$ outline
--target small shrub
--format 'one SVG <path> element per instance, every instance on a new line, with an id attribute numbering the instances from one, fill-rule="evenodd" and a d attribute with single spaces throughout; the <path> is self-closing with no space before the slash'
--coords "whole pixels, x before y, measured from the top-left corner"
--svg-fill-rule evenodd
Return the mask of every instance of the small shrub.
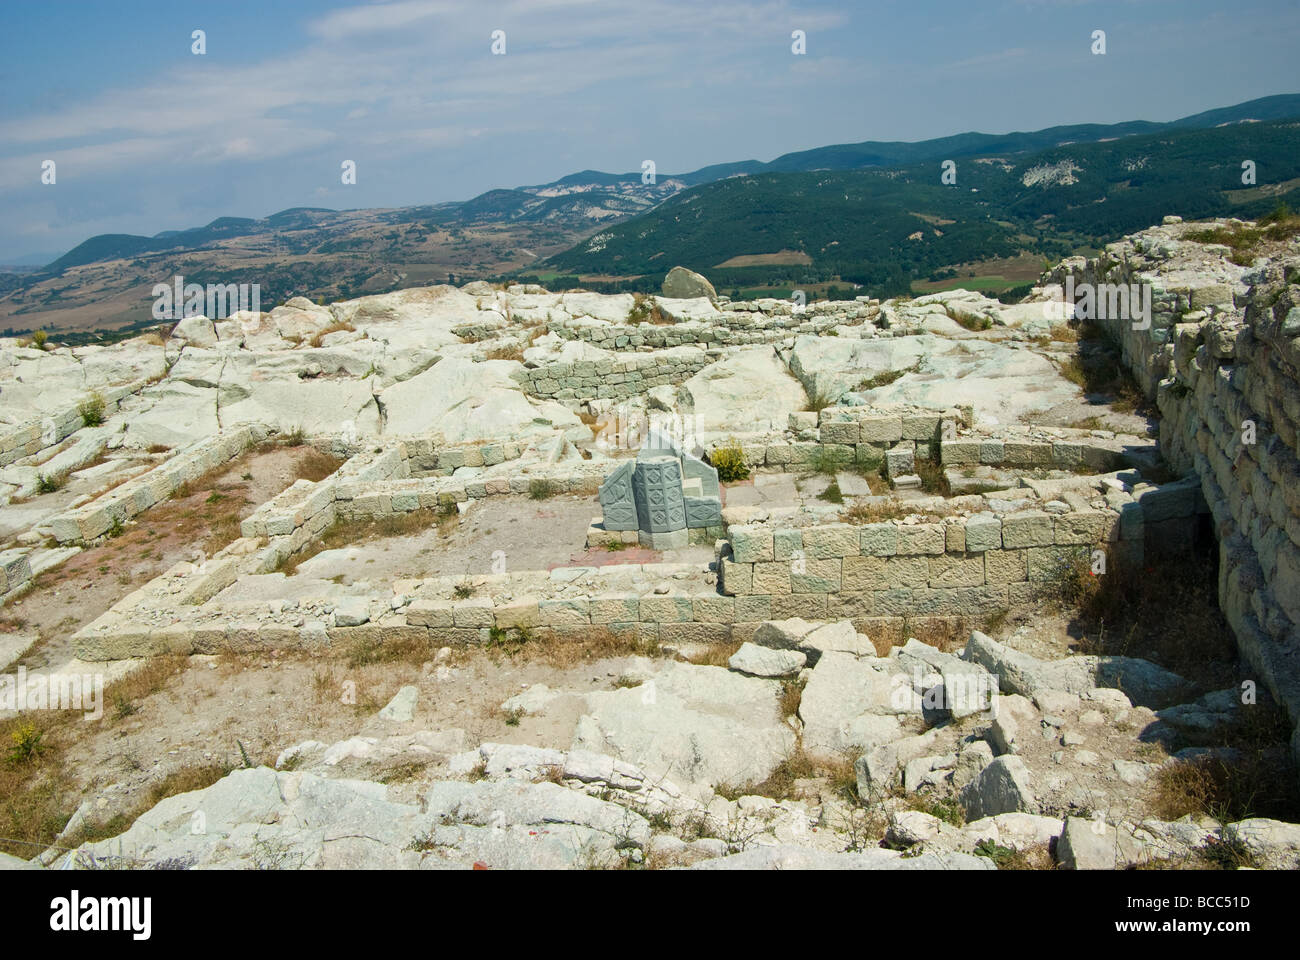
<path id="1" fill-rule="evenodd" d="M 632 323 L 647 322 L 654 324 L 665 324 L 671 322 L 664 317 L 656 299 L 650 296 L 639 293 L 634 293 L 634 304 L 628 315 L 628 321 Z"/>
<path id="2" fill-rule="evenodd" d="M 314 482 L 320 482 L 334 473 L 341 466 L 342 461 L 335 457 L 314 448 L 310 448 L 301 456 L 296 466 L 296 473 L 297 479 L 304 479 Z"/>
<path id="3" fill-rule="evenodd" d="M 105 406 L 105 399 L 99 393 L 92 393 L 88 398 L 80 403 L 78 409 L 84 426 L 89 427 L 99 426 L 104 422 Z"/>
<path id="4" fill-rule="evenodd" d="M 46 347 L 48 336 L 44 330 L 35 330 L 32 335 L 32 346 L 39 350 L 45 351 Z"/>
<path id="5" fill-rule="evenodd" d="M 21 724 L 11 732 L 11 745 L 9 753 L 9 760 L 15 763 L 24 762 L 36 759 L 43 750 L 42 742 L 43 732 L 30 722 Z"/>
<path id="6" fill-rule="evenodd" d="M 830 484 L 818 495 L 818 499 L 835 504 L 841 504 L 845 501 L 837 480 L 832 480 Z"/>
<path id="7" fill-rule="evenodd" d="M 835 398 L 830 393 L 819 388 L 815 388 L 812 392 L 808 393 L 808 398 L 804 411 L 819 413 L 823 410 L 835 404 Z"/>
<path id="8" fill-rule="evenodd" d="M 974 850 L 975 855 L 986 857 L 992 860 L 997 867 L 1002 868 L 1014 858 L 1016 851 L 1011 848 L 1000 845 L 990 839 L 986 838 L 978 842 Z"/>
<path id="9" fill-rule="evenodd" d="M 969 331 L 976 332 L 986 331 L 993 326 L 992 320 L 985 316 L 966 313 L 945 304 L 945 311 L 950 319 Z"/>
<path id="10" fill-rule="evenodd" d="M 920 479 L 922 491 L 946 497 L 951 495 L 951 488 L 945 472 L 942 466 L 938 461 L 926 458 L 916 457 L 914 463 L 915 472 Z"/>
<path id="11" fill-rule="evenodd" d="M 890 385 L 909 373 L 917 372 L 920 367 L 920 359 L 912 367 L 884 371 L 861 381 L 856 389 L 860 392 L 864 392 Z"/>
<path id="12" fill-rule="evenodd" d="M 542 500 L 551 498 L 561 492 L 559 485 L 550 480 L 537 478 L 529 481 L 529 498 L 535 500 Z"/>
<path id="13" fill-rule="evenodd" d="M 510 360 L 522 362 L 524 358 L 522 350 L 516 342 L 512 344 L 503 346 L 492 349 L 485 354 L 485 360 Z"/>
<path id="14" fill-rule="evenodd" d="M 911 808 L 928 814 L 959 828 L 965 824 L 965 811 L 955 797 L 934 797 L 922 794 L 913 794 L 908 799 L 908 803 Z"/>
<path id="15" fill-rule="evenodd" d="M 719 480 L 724 483 L 743 481 L 749 477 L 750 473 L 749 467 L 745 461 L 743 453 L 738 444 L 714 449 L 709 455 L 709 461 L 718 473 Z"/>
<path id="16" fill-rule="evenodd" d="M 67 481 L 67 474 L 63 472 L 47 475 L 42 473 L 38 473 L 37 478 L 37 492 L 43 494 L 56 492 L 64 487 Z"/>

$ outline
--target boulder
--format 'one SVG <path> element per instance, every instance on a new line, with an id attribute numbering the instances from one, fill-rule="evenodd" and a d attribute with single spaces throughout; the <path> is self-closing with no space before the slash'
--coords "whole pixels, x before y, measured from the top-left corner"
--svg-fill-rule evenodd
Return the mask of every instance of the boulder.
<path id="1" fill-rule="evenodd" d="M 731 669 L 753 676 L 775 678 L 796 675 L 805 664 L 807 659 L 806 655 L 801 652 L 793 650 L 778 650 L 746 642 L 729 658 L 728 665 Z"/>
<path id="2" fill-rule="evenodd" d="M 803 745 L 810 753 L 824 757 L 837 757 L 851 751 L 868 750 L 902 736 L 901 716 L 920 716 L 921 702 L 905 674 L 885 670 L 847 653 L 828 652 L 819 659 L 804 688 L 798 714 L 804 725 Z"/>
<path id="3" fill-rule="evenodd" d="M 379 713 L 379 718 L 393 722 L 408 722 L 412 720 L 419 695 L 419 687 L 412 685 L 402 687 L 392 699 Z"/>
<path id="4" fill-rule="evenodd" d="M 717 299 L 716 291 L 711 283 L 700 274 L 680 266 L 674 266 L 667 274 L 662 284 L 662 292 L 665 297 L 677 299 L 688 299 L 704 297 L 715 303 Z"/>
<path id="5" fill-rule="evenodd" d="M 606 754 L 645 769 L 650 775 L 668 777 L 700 796 L 716 785 L 740 786 L 764 780 L 795 748 L 796 736 L 781 714 L 779 701 L 781 686 L 777 681 L 749 677 L 723 668 L 671 662 L 650 667 L 639 686 L 612 691 L 598 691 L 586 695 L 586 713 L 579 719 L 571 748 Z"/>
<path id="6" fill-rule="evenodd" d="M 967 819 L 972 821 L 1002 813 L 1019 812 L 1033 812 L 1036 808 L 1036 801 L 1031 787 L 1029 772 L 1022 759 L 1013 755 L 1006 755 L 995 758 L 960 792 L 961 801 L 967 812 Z"/>
<path id="7" fill-rule="evenodd" d="M 713 436 L 725 437 L 740 431 L 748 432 L 784 430 L 791 413 L 806 409 L 807 397 L 801 384 L 792 376 L 770 345 L 741 350 L 705 368 L 680 385 L 677 392 L 679 406 L 693 414 L 695 431 L 703 443 Z M 754 402 L 761 396 L 762 403 Z"/>
<path id="8" fill-rule="evenodd" d="M 1176 701 L 1188 685 L 1185 679 L 1146 660 L 1121 656 L 1073 656 L 1053 661 L 1044 661 L 1006 646 L 979 632 L 973 631 L 964 653 L 964 659 L 980 665 L 998 677 L 1001 688 L 1031 698 L 1041 690 L 1051 690 L 1083 695 L 1098 687 L 1113 687 L 1125 693 L 1133 704 L 1155 707 Z"/>
<path id="9" fill-rule="evenodd" d="M 1226 825 L 1222 832 L 1223 839 L 1244 849 L 1259 867 L 1269 869 L 1300 870 L 1300 825 L 1264 818 L 1253 818 Z"/>
<path id="10" fill-rule="evenodd" d="M 1067 817 L 1056 850 L 1056 858 L 1063 868 L 1079 870 L 1120 869 L 1151 859 L 1143 850 L 1143 844 L 1133 836 L 1132 831 L 1126 828 L 1119 829 L 1103 820 L 1078 817 Z"/>
<path id="11" fill-rule="evenodd" d="M 794 649 L 801 646 L 804 637 L 816 630 L 821 625 L 805 621 L 800 618 L 790 618 L 782 621 L 765 621 L 755 630 L 752 642 L 758 645 L 776 649 Z"/>

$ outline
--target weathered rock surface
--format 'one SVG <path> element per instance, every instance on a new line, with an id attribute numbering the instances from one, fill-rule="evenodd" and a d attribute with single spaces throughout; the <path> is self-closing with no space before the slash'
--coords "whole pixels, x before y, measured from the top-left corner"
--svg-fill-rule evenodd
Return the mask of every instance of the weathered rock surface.
<path id="1" fill-rule="evenodd" d="M 679 299 L 689 299 L 699 297 L 705 297 L 712 301 L 716 301 L 717 295 L 713 285 L 702 275 L 681 266 L 675 266 L 667 274 L 662 284 L 662 292 L 665 297 Z"/>
<path id="2" fill-rule="evenodd" d="M 746 677 L 723 668 L 671 663 L 646 673 L 639 687 L 587 694 L 587 713 L 580 719 L 572 748 L 610 754 L 694 788 L 725 784 L 738 785 L 761 782 L 795 747 L 795 734 L 779 715 L 779 682 Z"/>
<path id="3" fill-rule="evenodd" d="M 1003 689 L 1031 698 L 1041 690 L 1062 691 L 1075 694 L 1085 694 L 1097 687 L 1113 687 L 1125 693 L 1133 703 L 1146 706 L 1158 706 L 1175 701 L 1189 687 L 1185 679 L 1148 661 L 1130 657 L 1080 655 L 1054 661 L 1043 661 L 1012 649 L 977 631 L 972 633 L 964 654 L 968 661 L 978 664 L 997 676 Z"/>

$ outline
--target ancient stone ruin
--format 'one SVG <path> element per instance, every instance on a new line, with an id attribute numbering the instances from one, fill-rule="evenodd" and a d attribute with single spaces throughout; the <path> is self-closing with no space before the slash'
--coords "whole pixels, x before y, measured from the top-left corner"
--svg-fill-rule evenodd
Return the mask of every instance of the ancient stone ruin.
<path id="1" fill-rule="evenodd" d="M 640 545 L 659 550 L 682 549 L 692 541 L 710 544 L 722 531 L 721 502 L 717 471 L 698 457 L 683 452 L 676 443 L 657 432 L 652 432 L 635 459 L 616 468 L 600 486 L 598 496 L 603 513 L 599 529 L 611 532 L 636 531 Z"/>
<path id="2" fill-rule="evenodd" d="M 1300 489 L 1296 253 L 1283 249 L 1243 268 L 1174 217 L 1087 260 L 1065 260 L 1019 305 L 960 290 L 912 299 L 736 303 L 674 270 L 648 322 L 631 296 L 551 292 L 533 285 L 417 288 L 322 306 L 303 300 L 222 321 L 188 318 L 164 340 L 48 350 L 0 340 L 0 526 L 5 662 L 31 675 L 99 675 L 109 687 L 106 727 L 89 725 L 70 751 L 151 760 L 77 785 L 62 830 L 0 860 L 48 866 L 615 866 L 939 868 L 1233 864 L 1299 867 L 1300 827 L 1284 816 L 1300 743 Z M 1167 806 L 1169 777 L 1242 760 L 1245 729 L 1270 731 L 1250 748 L 1291 783 L 1273 807 L 1229 815 Z M 1091 598 L 1141 596 L 1143 583 L 1208 585 L 1182 608 L 1203 618 L 1214 655 L 1181 656 L 1155 625 L 1120 609 L 1098 626 Z M 1081 318 L 1063 296 L 1068 285 L 1149 284 L 1151 321 Z M 163 775 L 219 767 L 219 774 L 143 810 L 131 805 Z M 1097 389 L 1089 376 L 1102 364 L 1131 394 Z M 146 694 L 128 692 L 161 663 L 175 670 Z M 0 689 L 6 724 L 28 715 Z M 184 826 L 201 807 L 207 833 Z"/>

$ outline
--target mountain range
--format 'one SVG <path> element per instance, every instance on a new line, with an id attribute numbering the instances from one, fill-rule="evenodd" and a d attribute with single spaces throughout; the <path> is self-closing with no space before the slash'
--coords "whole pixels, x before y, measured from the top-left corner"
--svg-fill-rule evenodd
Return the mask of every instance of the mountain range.
<path id="1" fill-rule="evenodd" d="M 884 295 L 952 283 L 1003 290 L 1033 278 L 1048 258 L 1088 249 L 1175 212 L 1187 218 L 1226 215 L 1253 216 L 1298 197 L 1300 174 L 1300 95 L 1278 95 L 1160 123 L 1082 124 L 1003 134 L 968 133 L 913 143 L 874 141 L 833 145 L 785 154 L 773 160 L 723 163 L 643 182 L 641 173 L 583 171 L 540 185 L 491 190 L 466 201 L 388 209 L 338 211 L 298 206 L 261 219 L 222 217 L 202 227 L 143 236 L 109 234 L 93 237 L 40 269 L 0 274 L 0 326 L 19 332 L 41 328 L 82 339 L 89 330 L 131 330 L 150 325 L 151 287 L 181 273 L 187 282 L 260 283 L 264 306 L 296 296 L 333 299 L 427 283 L 521 276 L 594 289 L 656 290 L 664 272 L 677 263 L 700 270 L 736 295 L 776 292 L 799 283 L 817 293 L 841 283 Z M 1245 160 L 1254 162 L 1255 183 L 1242 182 Z"/>

